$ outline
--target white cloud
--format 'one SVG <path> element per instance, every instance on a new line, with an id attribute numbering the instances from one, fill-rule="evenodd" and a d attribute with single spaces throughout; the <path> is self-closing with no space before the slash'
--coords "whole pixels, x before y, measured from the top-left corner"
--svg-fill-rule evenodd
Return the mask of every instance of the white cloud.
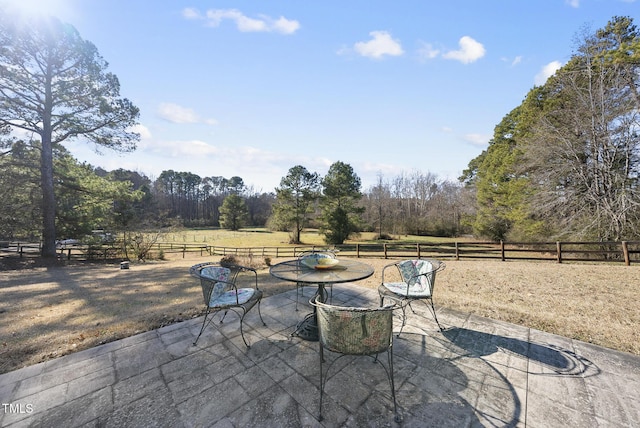
<path id="1" fill-rule="evenodd" d="M 523 57 L 521 56 L 517 56 L 512 59 L 511 59 L 507 57 L 501 57 L 501 61 L 508 63 L 513 67 L 521 63 L 523 59 Z"/>
<path id="2" fill-rule="evenodd" d="M 383 31 L 373 31 L 368 34 L 373 38 L 366 42 L 356 42 L 353 49 L 360 55 L 371 58 L 379 59 L 386 55 L 395 56 L 401 56 L 404 52 L 399 41 L 393 39 L 390 33 Z"/>
<path id="3" fill-rule="evenodd" d="M 248 17 L 240 11 L 236 9 L 211 9 L 206 11 L 204 16 L 197 9 L 191 8 L 185 8 L 182 13 L 184 18 L 189 19 L 205 19 L 208 26 L 217 27 L 225 20 L 230 20 L 234 22 L 238 30 L 242 32 L 274 32 L 282 34 L 294 34 L 301 26 L 299 22 L 295 20 L 291 20 L 281 16 L 277 20 L 265 15 L 260 15 L 256 18 Z"/>
<path id="4" fill-rule="evenodd" d="M 565 0 L 566 4 L 574 8 L 579 8 L 580 4 L 580 0 Z"/>
<path id="5" fill-rule="evenodd" d="M 472 38 L 468 36 L 463 36 L 459 41 L 460 50 L 449 51 L 443 54 L 443 58 L 456 60 L 466 64 L 473 62 L 483 57 L 486 51 L 483 45 Z"/>
<path id="6" fill-rule="evenodd" d="M 352 50 L 348 47 L 344 45 L 340 47 L 336 52 L 337 55 L 348 55 L 351 51 Z"/>
<path id="7" fill-rule="evenodd" d="M 187 19 L 201 19 L 202 17 L 197 9 L 193 8 L 184 8 L 182 12 L 183 17 Z"/>
<path id="8" fill-rule="evenodd" d="M 239 31 L 244 32 L 260 32 L 267 31 L 267 24 L 262 20 L 250 18 L 246 16 L 236 9 L 228 9 L 226 10 L 209 10 L 205 13 L 208 20 L 208 24 L 215 27 L 219 26 L 223 20 L 228 19 L 234 21 Z"/>
<path id="9" fill-rule="evenodd" d="M 202 119 L 196 112 L 189 108 L 183 107 L 179 105 L 171 103 L 161 103 L 158 108 L 157 113 L 159 117 L 170 122 L 178 124 L 193 123 L 203 123 L 211 125 L 217 125 L 218 122 L 214 119 Z"/>
<path id="10" fill-rule="evenodd" d="M 440 49 L 434 48 L 431 44 L 423 42 L 420 42 L 421 46 L 418 50 L 418 55 L 421 60 L 427 60 L 436 58 L 440 53 Z"/>
<path id="11" fill-rule="evenodd" d="M 194 111 L 188 108 L 182 107 L 178 105 L 170 103 L 161 103 L 158 108 L 158 115 L 162 118 L 170 122 L 175 123 L 194 123 L 198 122 L 198 118 Z"/>
<path id="12" fill-rule="evenodd" d="M 491 138 L 491 136 L 482 134 L 471 133 L 469 134 L 464 135 L 464 140 L 476 146 L 482 146 L 480 147 L 486 146 Z"/>
<path id="13" fill-rule="evenodd" d="M 138 133 L 140 136 L 141 140 L 147 140 L 152 138 L 152 135 L 149 129 L 145 126 L 141 124 L 137 124 L 131 128 L 132 131 Z"/>
<path id="14" fill-rule="evenodd" d="M 273 22 L 273 26 L 274 30 L 280 33 L 285 34 L 292 34 L 300 28 L 300 23 L 295 20 L 289 20 L 281 16 L 279 19 Z"/>
<path id="15" fill-rule="evenodd" d="M 548 78 L 555 74 L 556 71 L 562 67 L 562 64 L 558 61 L 552 61 L 544 66 L 536 76 L 535 75 L 534 81 L 535 85 L 540 86 L 546 82 Z"/>
<path id="16" fill-rule="evenodd" d="M 166 160 L 168 158 L 174 158 L 182 160 L 187 159 L 191 162 L 195 162 L 196 159 L 202 159 L 206 156 L 221 156 L 225 151 L 202 140 L 193 139 L 195 140 L 155 140 L 149 141 L 142 147 L 138 147 L 143 150 L 137 155 L 148 156 L 159 156 Z"/>

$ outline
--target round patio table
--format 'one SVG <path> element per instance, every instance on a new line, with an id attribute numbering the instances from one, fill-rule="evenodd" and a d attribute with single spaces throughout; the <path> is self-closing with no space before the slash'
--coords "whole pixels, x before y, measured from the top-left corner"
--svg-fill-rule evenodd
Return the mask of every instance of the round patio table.
<path id="1" fill-rule="evenodd" d="M 270 274 L 276 278 L 283 280 L 297 283 L 312 284 L 316 284 L 318 288 L 316 295 L 320 297 L 320 301 L 324 302 L 326 299 L 325 285 L 332 284 L 350 282 L 356 281 L 370 277 L 374 273 L 374 269 L 368 264 L 349 259 L 340 259 L 338 264 L 329 268 L 319 269 L 307 266 L 297 259 L 282 262 L 270 267 Z M 314 311 L 306 316 L 303 321 L 299 323 L 293 334 L 306 340 L 314 341 L 318 341 L 317 324 L 314 306 Z"/>

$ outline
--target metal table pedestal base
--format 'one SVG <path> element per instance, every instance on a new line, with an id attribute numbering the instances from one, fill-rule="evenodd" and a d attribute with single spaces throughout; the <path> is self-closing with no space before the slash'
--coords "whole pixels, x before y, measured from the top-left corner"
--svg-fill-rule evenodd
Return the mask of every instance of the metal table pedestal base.
<path id="1" fill-rule="evenodd" d="M 315 313 L 310 313 L 298 324 L 295 330 L 292 334 L 292 336 L 300 337 L 301 339 L 309 341 L 319 341 L 318 332 L 317 321 Z"/>

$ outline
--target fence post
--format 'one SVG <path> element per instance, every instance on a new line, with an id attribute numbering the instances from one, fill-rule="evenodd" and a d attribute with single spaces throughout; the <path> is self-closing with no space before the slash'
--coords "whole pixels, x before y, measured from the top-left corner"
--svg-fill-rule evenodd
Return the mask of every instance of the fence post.
<path id="1" fill-rule="evenodd" d="M 556 244 L 557 257 L 557 261 L 558 263 L 562 263 L 562 261 L 561 242 L 557 241 Z"/>
<path id="2" fill-rule="evenodd" d="M 459 260 L 459 245 L 457 241 L 455 243 L 455 258 L 458 262 Z"/>
<path id="3" fill-rule="evenodd" d="M 628 249 L 628 245 L 627 241 L 622 241 L 621 244 L 622 244 L 622 248 L 625 264 L 626 266 L 630 266 L 630 258 Z"/>
<path id="4" fill-rule="evenodd" d="M 504 261 L 505 261 L 505 248 L 504 241 L 502 240 L 500 241 L 501 251 L 501 260 Z"/>
<path id="5" fill-rule="evenodd" d="M 416 243 L 417 251 L 417 259 L 420 259 L 421 257 L 421 250 L 420 243 Z"/>
<path id="6" fill-rule="evenodd" d="M 383 245 L 384 258 L 386 259 L 388 258 L 387 255 L 387 245 L 385 242 Z"/>
<path id="7" fill-rule="evenodd" d="M 359 258 L 360 258 L 360 244 L 357 243 L 356 246 L 356 257 Z"/>

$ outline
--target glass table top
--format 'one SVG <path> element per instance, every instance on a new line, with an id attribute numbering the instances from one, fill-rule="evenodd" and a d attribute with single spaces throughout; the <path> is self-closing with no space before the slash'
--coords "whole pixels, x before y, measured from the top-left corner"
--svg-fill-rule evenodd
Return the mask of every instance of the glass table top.
<path id="1" fill-rule="evenodd" d="M 374 272 L 374 268 L 368 264 L 350 259 L 340 259 L 337 265 L 321 269 L 317 269 L 306 265 L 296 259 L 278 263 L 270 268 L 270 274 L 276 278 L 288 281 L 301 283 L 318 284 L 322 283 L 327 284 L 341 283 L 355 281 L 370 277 Z"/>

